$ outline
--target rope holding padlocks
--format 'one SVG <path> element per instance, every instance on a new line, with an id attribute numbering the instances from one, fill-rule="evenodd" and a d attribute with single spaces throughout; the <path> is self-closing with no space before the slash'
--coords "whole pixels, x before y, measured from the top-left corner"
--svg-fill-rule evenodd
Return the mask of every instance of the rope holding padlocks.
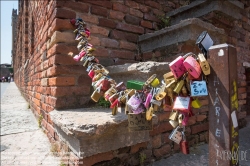
<path id="1" fill-rule="evenodd" d="M 71 19 L 70 22 L 77 28 L 73 31 L 76 35 L 75 40 L 79 41 L 77 48 L 79 51 L 79 55 L 71 55 L 75 61 L 83 61 L 83 66 L 87 68 L 88 75 L 92 80 L 92 84 L 94 91 L 91 96 L 91 99 L 97 103 L 102 96 L 103 98 L 111 103 L 110 107 L 112 110 L 112 115 L 115 115 L 121 111 L 120 107 L 125 107 L 125 113 L 128 115 L 137 115 L 141 114 L 145 115 L 144 121 L 150 121 L 152 126 L 152 119 L 154 112 L 159 110 L 170 111 L 172 110 L 169 117 L 169 122 L 173 127 L 174 129 L 168 138 L 176 143 L 181 145 L 181 151 L 185 154 L 189 154 L 188 145 L 185 135 L 185 127 L 188 123 L 188 118 L 193 115 L 191 108 L 199 108 L 202 106 L 197 97 L 209 95 L 208 94 L 206 83 L 206 76 L 210 74 L 210 67 L 205 57 L 207 53 L 208 48 L 214 44 L 207 32 L 205 31 L 198 37 L 196 43 L 202 52 L 197 56 L 193 53 L 188 53 L 183 56 L 179 56 L 168 65 L 171 71 L 163 75 L 164 80 L 160 81 L 155 73 L 144 82 L 132 80 L 128 81 L 126 86 L 123 82 L 118 83 L 109 76 L 109 72 L 105 67 L 100 64 L 98 59 L 92 54 L 95 49 L 93 47 L 88 41 L 90 38 L 90 31 L 86 27 L 86 23 L 80 18 L 76 19 Z M 207 40 L 205 46 L 202 45 L 203 40 Z"/>

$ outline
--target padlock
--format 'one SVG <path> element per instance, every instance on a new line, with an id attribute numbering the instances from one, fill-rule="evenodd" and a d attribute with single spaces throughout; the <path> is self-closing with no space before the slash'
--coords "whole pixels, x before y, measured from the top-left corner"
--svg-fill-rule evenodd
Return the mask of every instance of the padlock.
<path id="1" fill-rule="evenodd" d="M 181 92 L 184 97 L 188 96 L 187 88 L 186 88 L 185 84 L 184 84 L 181 90 Z"/>
<path id="2" fill-rule="evenodd" d="M 166 87 L 167 86 L 163 84 L 157 91 L 157 93 L 155 95 L 155 99 L 159 101 L 163 100 L 165 97 L 167 93 L 165 92 L 167 92 Z"/>
<path id="3" fill-rule="evenodd" d="M 157 75 L 155 74 L 154 74 L 143 84 L 146 86 L 150 85 L 155 79 Z"/>
<path id="4" fill-rule="evenodd" d="M 93 65 L 94 64 L 90 62 L 88 65 L 87 69 L 85 70 L 88 72 L 92 69 Z"/>
<path id="5" fill-rule="evenodd" d="M 169 88 L 174 89 L 176 85 L 177 84 L 175 79 L 171 79 L 173 80 L 169 83 L 166 83 L 166 88 Z"/>
<path id="6" fill-rule="evenodd" d="M 175 99 L 173 107 L 174 110 L 181 110 L 183 112 L 189 112 L 191 103 L 190 101 L 190 97 L 189 96 L 185 97 L 177 96 Z"/>
<path id="7" fill-rule="evenodd" d="M 205 81 L 203 80 L 201 81 L 196 81 L 190 82 L 191 91 L 191 95 L 192 97 L 201 96 L 207 96 L 208 94 L 207 86 Z"/>
<path id="8" fill-rule="evenodd" d="M 116 88 L 118 92 L 126 90 L 126 86 L 125 86 L 124 82 L 121 82 L 117 84 L 115 88 Z"/>
<path id="9" fill-rule="evenodd" d="M 127 83 L 127 88 L 129 89 L 142 90 L 144 85 L 144 82 L 139 81 L 135 80 L 128 80 Z"/>
<path id="10" fill-rule="evenodd" d="M 183 64 L 186 69 L 193 77 L 197 79 L 197 77 L 198 79 L 201 73 L 201 69 L 199 64 L 192 56 L 188 56 L 183 63 Z"/>
<path id="11" fill-rule="evenodd" d="M 180 80 L 177 84 L 173 91 L 174 92 L 177 94 L 179 94 L 184 84 L 184 80 Z"/>
<path id="12" fill-rule="evenodd" d="M 152 95 L 152 91 L 150 91 L 147 95 L 146 99 L 144 103 L 145 108 L 148 109 L 150 102 L 153 96 Z"/>
<path id="13" fill-rule="evenodd" d="M 113 108 L 117 106 L 119 101 L 118 100 L 117 98 L 112 104 L 111 102 L 110 108 Z"/>
<path id="14" fill-rule="evenodd" d="M 175 143 L 179 144 L 182 139 L 182 133 L 179 131 L 178 131 L 180 127 L 178 125 L 171 133 L 169 136 L 169 139 L 175 142 Z"/>
<path id="15" fill-rule="evenodd" d="M 129 97 L 130 97 L 136 93 L 137 92 L 133 89 L 127 89 L 126 92 L 128 96 Z"/>
<path id="16" fill-rule="evenodd" d="M 184 115 L 180 114 L 178 116 L 178 122 L 180 127 L 182 127 L 183 116 Z"/>
<path id="17" fill-rule="evenodd" d="M 100 73 L 96 75 L 92 78 L 92 82 L 94 82 L 100 79 L 103 75 Z"/>
<path id="18" fill-rule="evenodd" d="M 180 124 L 175 120 L 169 120 L 170 125 L 174 128 L 175 128 Z"/>
<path id="19" fill-rule="evenodd" d="M 159 79 L 157 78 L 155 78 L 151 83 L 150 85 L 153 87 L 157 87 L 160 83 Z"/>
<path id="20" fill-rule="evenodd" d="M 87 66 L 89 62 L 87 59 L 86 59 L 83 64 L 84 67 L 88 67 Z"/>
<path id="21" fill-rule="evenodd" d="M 91 70 L 88 72 L 88 76 L 91 78 L 92 78 L 96 75 L 95 74 L 94 70 Z"/>
<path id="22" fill-rule="evenodd" d="M 170 79 L 175 77 L 174 76 L 173 72 L 170 71 L 170 72 L 164 74 L 163 76 L 164 80 Z"/>
<path id="23" fill-rule="evenodd" d="M 192 107 L 195 108 L 200 108 L 202 105 L 198 99 L 197 97 L 196 99 L 191 102 Z"/>
<path id="24" fill-rule="evenodd" d="M 201 54 L 198 54 L 199 63 L 201 67 L 202 71 L 204 74 L 205 75 L 209 75 L 210 73 L 210 66 L 203 54 L 199 53 Z"/>
<path id="25" fill-rule="evenodd" d="M 171 70 L 173 74 L 176 79 L 180 78 L 186 71 L 186 69 L 183 64 L 184 60 L 185 59 L 181 56 L 178 57 L 173 61 L 169 64 L 170 70 Z"/>
<path id="26" fill-rule="evenodd" d="M 171 111 L 169 118 L 171 120 L 176 120 L 178 116 L 178 111 L 173 111 L 172 109 L 172 113 Z"/>
<path id="27" fill-rule="evenodd" d="M 113 94 L 112 96 L 110 96 L 108 100 L 111 102 L 109 103 L 113 103 L 117 98 L 118 100 L 118 96 L 119 97 L 117 93 Z"/>
<path id="28" fill-rule="evenodd" d="M 184 131 L 182 131 L 182 139 L 180 143 L 180 148 L 183 154 L 189 154 L 189 148 L 188 143 L 186 139 Z"/>
<path id="29" fill-rule="evenodd" d="M 151 106 L 148 110 L 147 108 L 146 115 L 146 120 L 150 121 L 152 119 L 153 115 L 153 108 L 151 104 Z"/>
<path id="30" fill-rule="evenodd" d="M 183 115 L 182 126 L 187 126 L 188 124 L 189 117 L 188 113 L 182 113 Z"/>
<path id="31" fill-rule="evenodd" d="M 141 104 L 136 110 L 132 109 L 132 112 L 135 114 L 139 114 L 145 111 L 143 110 L 145 109 L 143 105 Z"/>
<path id="32" fill-rule="evenodd" d="M 111 84 L 109 80 L 107 79 L 103 79 L 100 84 L 101 84 L 101 90 L 105 92 L 111 87 Z"/>
<path id="33" fill-rule="evenodd" d="M 142 101 L 137 92 L 136 94 L 135 94 L 132 96 L 131 97 L 127 102 L 127 105 L 133 110 L 137 110 L 137 108 L 141 105 Z"/>
<path id="34" fill-rule="evenodd" d="M 86 55 L 86 52 L 85 51 L 81 51 L 79 54 L 74 56 L 73 59 L 76 61 L 80 61 L 80 59 Z"/>
<path id="35" fill-rule="evenodd" d="M 101 96 L 102 96 L 100 92 L 100 89 L 97 89 L 92 93 L 91 98 L 93 101 L 98 102 Z"/>
<path id="36" fill-rule="evenodd" d="M 107 102 L 109 100 L 109 96 L 110 98 L 113 94 L 117 93 L 117 91 L 114 87 L 111 87 L 104 93 L 104 97 Z M 101 74 L 100 72 L 99 74 Z"/>
<path id="37" fill-rule="evenodd" d="M 154 100 L 154 96 L 153 98 L 152 96 L 151 103 L 156 105 L 161 106 L 162 102 L 163 101 L 159 101 L 155 99 Z"/>
<path id="38" fill-rule="evenodd" d="M 112 109 L 112 114 L 113 116 L 117 114 L 118 110 L 118 106 L 114 106 Z"/>

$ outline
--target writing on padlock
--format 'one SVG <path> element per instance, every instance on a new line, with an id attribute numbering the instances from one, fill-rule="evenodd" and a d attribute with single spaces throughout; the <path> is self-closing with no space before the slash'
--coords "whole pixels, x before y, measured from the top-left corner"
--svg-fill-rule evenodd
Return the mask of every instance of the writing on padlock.
<path id="1" fill-rule="evenodd" d="M 186 69 L 183 64 L 184 60 L 185 59 L 181 56 L 178 57 L 173 61 L 169 64 L 170 70 L 171 70 L 173 74 L 176 79 L 180 78 L 186 71 Z"/>
<path id="2" fill-rule="evenodd" d="M 203 81 L 194 81 L 190 83 L 191 92 L 191 96 L 193 97 L 200 96 L 207 96 L 208 94 L 207 85 L 206 87 L 206 83 L 203 79 Z"/>
<path id="3" fill-rule="evenodd" d="M 180 128 L 178 125 L 171 133 L 169 136 L 169 139 L 173 141 L 178 144 L 179 144 L 182 139 L 182 133 L 179 131 L 178 131 Z"/>
<path id="4" fill-rule="evenodd" d="M 174 110 L 180 110 L 185 112 L 189 112 L 190 108 L 190 103 L 191 105 L 190 98 L 189 96 L 185 97 L 177 96 L 175 99 L 173 107 Z"/>

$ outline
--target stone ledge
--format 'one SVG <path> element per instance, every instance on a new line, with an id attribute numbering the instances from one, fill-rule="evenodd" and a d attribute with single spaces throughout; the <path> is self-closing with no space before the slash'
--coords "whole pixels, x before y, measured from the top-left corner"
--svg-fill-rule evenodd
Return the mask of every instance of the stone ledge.
<path id="1" fill-rule="evenodd" d="M 149 33 L 144 35 L 139 36 L 139 43 L 141 50 L 142 53 L 148 52 L 175 44 L 189 41 L 193 41 L 193 43 L 195 43 L 197 38 L 202 31 L 207 30 L 214 42 L 214 44 L 225 43 L 227 39 L 227 38 L 223 29 L 218 28 L 209 23 L 203 21 L 197 18 L 191 18 L 182 21 L 179 23 L 175 25 L 170 26 L 160 30 L 153 33 Z"/>
<path id="2" fill-rule="evenodd" d="M 79 157 L 88 157 L 100 153 L 108 152 L 114 150 L 125 147 L 131 146 L 140 143 L 149 141 L 150 139 L 149 131 L 128 132 L 128 120 L 127 115 L 123 113 L 118 113 L 115 117 L 111 113 L 111 109 L 105 108 L 95 107 L 97 108 L 83 108 L 77 109 L 59 110 L 55 110 L 49 113 L 55 127 L 55 131 L 61 140 L 66 143 L 73 152 Z M 157 78 L 162 79 L 164 73 L 171 71 L 169 70 L 168 62 L 163 62 L 159 63 L 150 61 L 152 62 L 142 62 L 133 64 L 129 64 L 107 67 L 110 72 L 110 76 L 117 81 L 123 81 L 126 83 L 127 80 L 133 80 L 146 81 L 151 75 L 156 73 L 159 77 Z M 155 115 L 153 118 L 153 124 L 157 123 L 158 119 Z"/>
<path id="3" fill-rule="evenodd" d="M 182 20 L 190 18 L 195 18 L 203 16 L 211 12 L 217 11 L 222 13 L 234 19 L 241 19 L 242 17 L 241 12 L 239 11 L 244 10 L 244 4 L 238 1 L 229 0 L 221 1 L 220 1 L 200 0 L 199 1 L 195 1 L 190 4 L 186 6 L 181 7 L 177 9 L 166 14 L 166 16 L 171 18 L 171 24 L 173 25 L 178 23 Z"/>

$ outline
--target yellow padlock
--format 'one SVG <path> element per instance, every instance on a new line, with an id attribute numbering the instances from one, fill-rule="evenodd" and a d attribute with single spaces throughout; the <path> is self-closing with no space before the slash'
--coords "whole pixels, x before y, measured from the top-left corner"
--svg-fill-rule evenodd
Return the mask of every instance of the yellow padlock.
<path id="1" fill-rule="evenodd" d="M 146 112 L 146 120 L 150 121 L 152 119 L 153 115 L 153 107 L 151 106 Z"/>
<path id="2" fill-rule="evenodd" d="M 165 99 L 166 93 L 167 92 L 161 92 L 155 95 L 155 99 L 159 101 L 163 99 L 164 97 Z"/>
<path id="3" fill-rule="evenodd" d="M 160 83 L 159 79 L 157 78 L 155 78 L 151 83 L 152 88 L 153 87 L 157 87 Z"/>
<path id="4" fill-rule="evenodd" d="M 147 86 L 153 82 L 157 75 L 155 74 L 154 74 L 143 84 Z"/>
<path id="5" fill-rule="evenodd" d="M 199 63 L 203 72 L 205 75 L 209 75 L 210 73 L 210 68 L 209 64 L 205 58 L 204 55 L 200 53 L 201 54 L 198 54 Z"/>
<path id="6" fill-rule="evenodd" d="M 178 116 L 178 122 L 180 127 L 182 127 L 183 116 L 184 115 L 180 114 Z"/>
<path id="7" fill-rule="evenodd" d="M 178 94 L 179 94 L 184 84 L 184 80 L 180 80 L 177 84 L 173 91 L 174 92 Z"/>
<path id="8" fill-rule="evenodd" d="M 171 110 L 173 111 L 170 113 L 169 119 L 172 120 L 176 120 L 178 116 L 178 112 L 176 111 Z"/>
<path id="9" fill-rule="evenodd" d="M 197 98 L 191 102 L 192 107 L 195 108 L 200 108 L 202 106 L 199 100 Z"/>

